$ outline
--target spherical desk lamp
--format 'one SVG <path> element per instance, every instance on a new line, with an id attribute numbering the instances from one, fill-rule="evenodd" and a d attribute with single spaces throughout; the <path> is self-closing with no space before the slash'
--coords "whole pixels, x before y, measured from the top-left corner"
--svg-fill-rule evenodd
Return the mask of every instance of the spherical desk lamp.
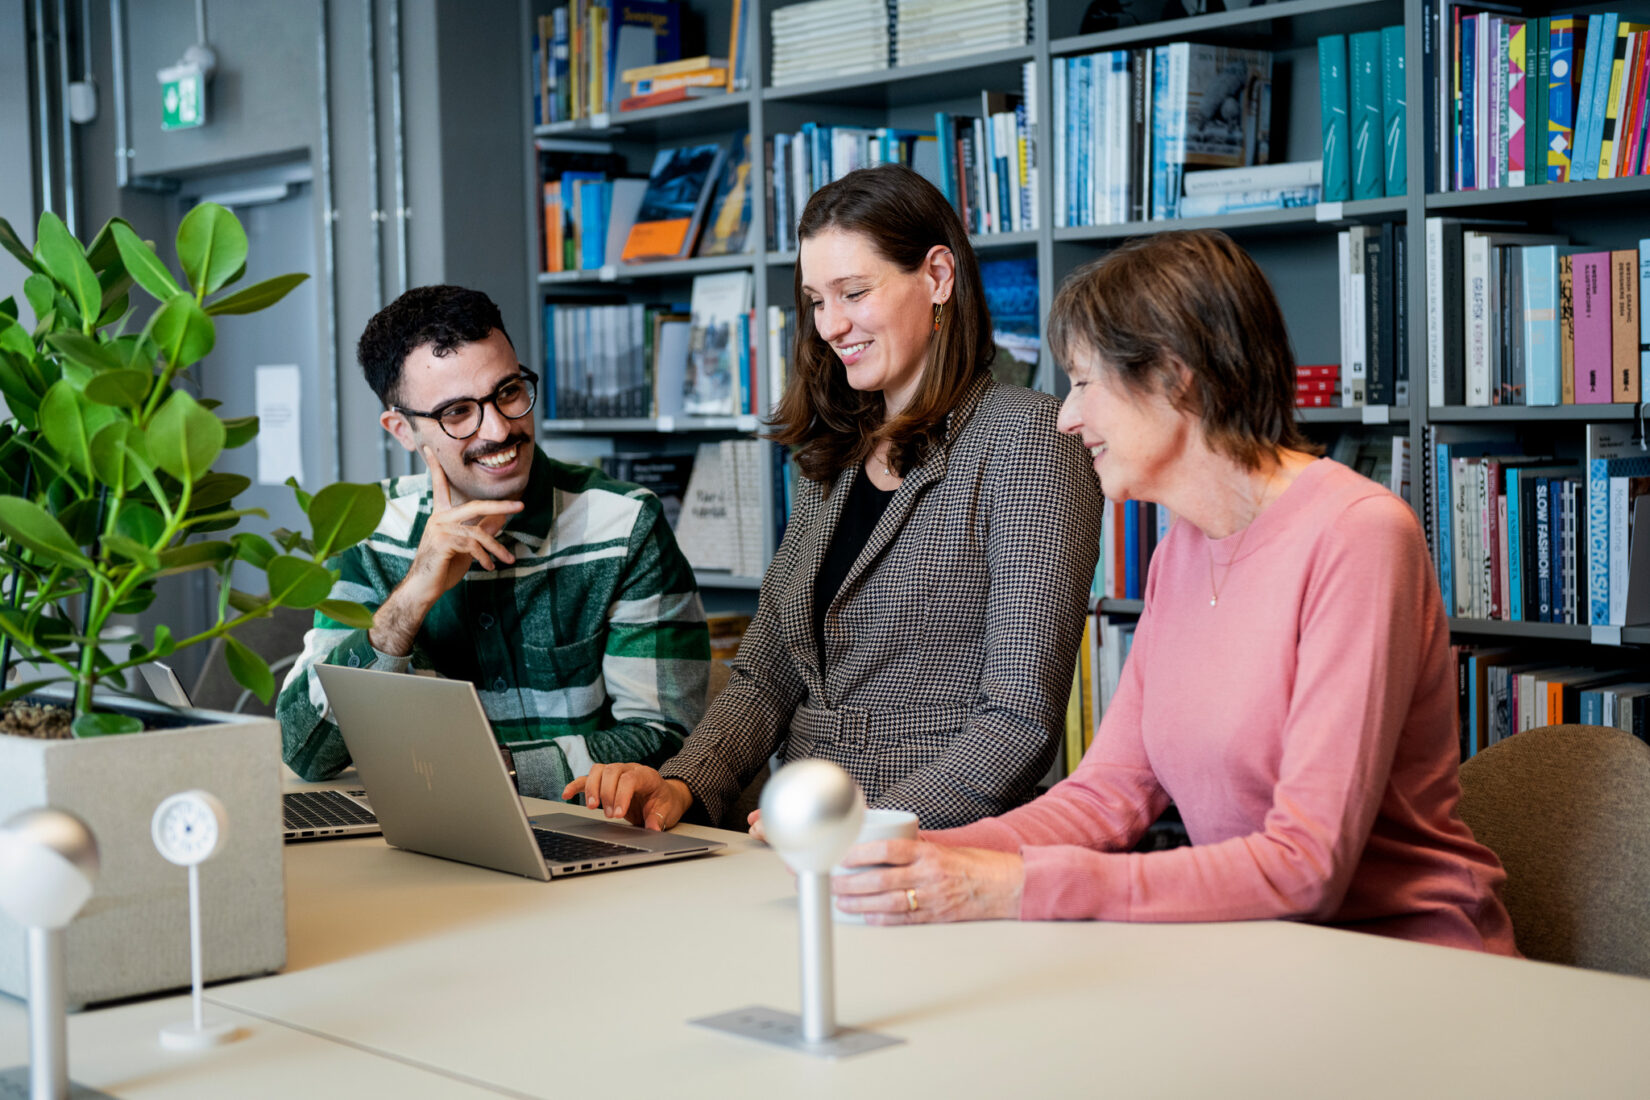
<path id="1" fill-rule="evenodd" d="M 853 1028 L 838 1028 L 835 1019 L 830 881 L 829 872 L 854 843 L 864 816 L 864 797 L 850 776 L 837 765 L 821 760 L 804 760 L 782 767 L 764 787 L 760 803 L 763 829 L 770 844 L 796 875 L 800 932 L 801 1016 L 757 1006 L 693 1022 L 698 1024 L 832 1058 L 857 1054 L 903 1041 Z"/>
<path id="2" fill-rule="evenodd" d="M 29 970 L 30 1065 L 0 1072 L 0 1089 L 19 1093 L 26 1074 L 31 1100 L 66 1100 L 71 1095 L 67 1072 L 65 969 L 62 932 L 91 897 L 99 868 L 98 846 L 90 830 L 77 816 L 55 809 L 41 808 L 19 812 L 0 826 L 0 909 L 26 929 Z M 74 1097 L 101 1097 L 106 1094 L 76 1086 Z"/>

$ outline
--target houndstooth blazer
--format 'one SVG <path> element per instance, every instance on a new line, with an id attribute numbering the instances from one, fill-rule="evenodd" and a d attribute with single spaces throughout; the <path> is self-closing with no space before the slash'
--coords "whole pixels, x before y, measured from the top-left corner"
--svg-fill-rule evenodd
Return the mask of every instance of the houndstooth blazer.
<path id="1" fill-rule="evenodd" d="M 1049 395 L 997 384 L 983 371 L 948 418 L 943 443 L 907 474 L 826 612 L 822 655 L 813 629 L 813 588 L 858 468 L 843 471 L 826 498 L 819 483 L 802 479 L 786 533 L 762 583 L 757 610 L 734 661 L 728 685 L 662 775 L 683 780 L 714 822 L 777 749 L 786 761 L 814 757 L 835 761 L 855 778 L 872 806 L 915 811 L 924 828 L 946 828 L 998 814 L 1024 801 L 1050 765 L 1060 738 L 1097 555 L 1102 501 L 1097 479 L 1080 440 L 1055 432 L 1059 401 Z"/>

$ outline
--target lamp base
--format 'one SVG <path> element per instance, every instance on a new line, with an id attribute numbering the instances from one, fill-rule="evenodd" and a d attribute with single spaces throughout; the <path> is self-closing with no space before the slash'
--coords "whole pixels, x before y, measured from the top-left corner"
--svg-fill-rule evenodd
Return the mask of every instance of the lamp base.
<path id="1" fill-rule="evenodd" d="M 841 1059 L 905 1043 L 903 1039 L 850 1027 L 840 1027 L 833 1036 L 818 1042 L 809 1042 L 803 1038 L 801 1019 L 799 1015 L 759 1006 L 753 1006 L 713 1016 L 692 1020 L 692 1024 L 755 1040 L 761 1041 L 818 1057 Z"/>
<path id="2" fill-rule="evenodd" d="M 246 1032 L 234 1024 L 227 1022 L 209 1023 L 197 1030 L 191 1022 L 180 1022 L 164 1026 L 160 1032 L 160 1043 L 165 1049 L 181 1051 L 201 1050 L 243 1038 Z"/>
<path id="3" fill-rule="evenodd" d="M 19 1066 L 0 1070 L 0 1100 L 30 1100 L 30 1066 Z M 69 1100 L 116 1100 L 111 1095 L 96 1089 L 70 1082 L 69 1089 Z"/>

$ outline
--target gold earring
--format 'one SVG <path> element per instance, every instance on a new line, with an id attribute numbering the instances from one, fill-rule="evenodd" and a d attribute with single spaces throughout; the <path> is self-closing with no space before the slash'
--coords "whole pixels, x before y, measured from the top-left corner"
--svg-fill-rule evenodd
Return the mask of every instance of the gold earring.
<path id="1" fill-rule="evenodd" d="M 943 307 L 943 302 L 935 302 L 934 307 L 933 330 L 937 332 L 940 330 Z"/>

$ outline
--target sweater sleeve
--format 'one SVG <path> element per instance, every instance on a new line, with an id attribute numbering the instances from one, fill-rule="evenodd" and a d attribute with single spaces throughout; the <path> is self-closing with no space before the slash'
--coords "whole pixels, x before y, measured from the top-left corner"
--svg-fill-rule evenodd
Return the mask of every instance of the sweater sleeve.
<path id="1" fill-rule="evenodd" d="M 1349 506 L 1323 540 L 1301 605 L 1298 609 L 1298 652 L 1272 802 L 1260 831 L 1210 844 L 1153 853 L 1104 853 L 1066 843 L 1022 843 L 1026 874 L 1022 919 L 1105 919 L 1151 921 L 1200 921 L 1272 918 L 1330 919 L 1339 907 L 1373 826 L 1420 670 L 1423 634 L 1437 627 L 1426 614 L 1427 563 L 1412 515 L 1395 497 L 1371 496 Z M 1156 648 L 1144 655 L 1151 661 L 1174 660 L 1174 653 Z M 1084 760 L 1083 773 L 1105 765 Z"/>

